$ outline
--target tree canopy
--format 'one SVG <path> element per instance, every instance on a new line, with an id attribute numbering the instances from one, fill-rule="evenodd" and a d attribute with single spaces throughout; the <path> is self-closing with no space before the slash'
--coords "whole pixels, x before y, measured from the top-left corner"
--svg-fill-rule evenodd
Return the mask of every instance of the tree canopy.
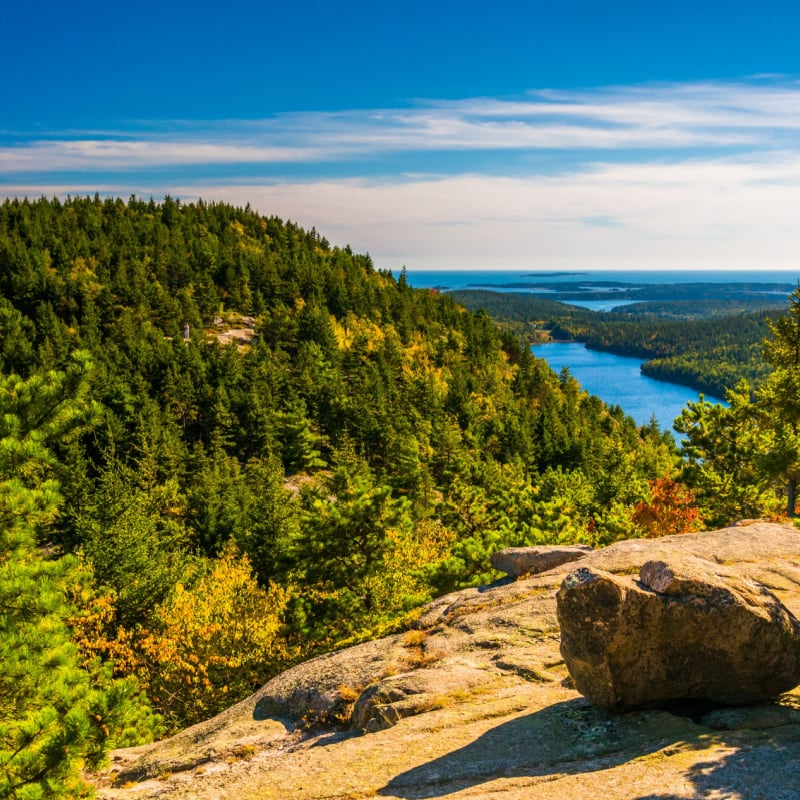
<path id="1" fill-rule="evenodd" d="M 109 745 L 134 743 L 158 728 L 134 681 L 112 678 L 111 665 L 84 656 L 73 637 L 74 620 L 86 610 L 92 579 L 73 556 L 58 556 L 41 546 L 52 527 L 61 500 L 55 466 L 54 448 L 72 440 L 93 423 L 98 407 L 86 397 L 86 360 L 76 360 L 66 372 L 47 372 L 23 379 L 13 374 L 0 379 L 0 623 L 0 798 L 84 797 L 85 790 L 80 770 L 101 764 Z"/>

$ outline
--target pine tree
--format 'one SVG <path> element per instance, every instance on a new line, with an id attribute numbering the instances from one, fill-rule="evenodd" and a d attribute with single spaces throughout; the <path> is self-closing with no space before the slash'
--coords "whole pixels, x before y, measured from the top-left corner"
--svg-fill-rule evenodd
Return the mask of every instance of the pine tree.
<path id="1" fill-rule="evenodd" d="M 725 394 L 729 406 L 708 402 L 702 395 L 697 403 L 690 402 L 675 422 L 675 429 L 686 437 L 682 445 L 683 465 L 681 479 L 684 484 L 694 490 L 705 523 L 710 526 L 724 526 L 738 519 L 760 516 L 767 509 L 771 492 L 769 482 L 760 468 L 758 455 L 763 452 L 764 437 L 759 425 L 759 411 L 751 401 L 751 391 L 745 383 Z"/>
<path id="2" fill-rule="evenodd" d="M 304 492 L 301 530 L 294 543 L 293 557 L 302 575 L 302 582 L 313 588 L 319 600 L 312 613 L 320 624 L 319 633 L 336 629 L 355 632 L 362 626 L 378 621 L 384 609 L 378 607 L 374 584 L 376 579 L 386 568 L 392 556 L 397 535 L 403 535 L 411 526 L 410 505 L 405 498 L 393 498 L 391 487 L 377 482 L 364 462 L 356 456 L 340 456 L 338 464 L 329 479 Z"/>
<path id="3" fill-rule="evenodd" d="M 51 445 L 75 436 L 90 420 L 97 408 L 84 397 L 86 364 L 78 361 L 65 373 L 38 374 L 25 381 L 16 376 L 0 378 L 0 798 L 28 799 L 83 796 L 85 788 L 80 776 L 81 768 L 97 766 L 121 729 L 130 721 L 135 684 L 111 680 L 108 671 L 95 662 L 86 668 L 67 621 L 77 613 L 70 601 L 71 589 L 82 580 L 76 558 L 54 556 L 38 544 L 55 518 L 60 500 L 58 483 L 49 475 L 54 463 Z"/>
<path id="4" fill-rule="evenodd" d="M 798 485 L 800 481 L 800 286 L 790 296 L 789 314 L 769 326 L 773 337 L 765 342 L 765 355 L 774 370 L 760 388 L 757 397 L 757 403 L 763 413 L 762 420 L 769 432 L 764 450 L 764 465 L 769 473 L 785 481 L 786 501 L 786 514 L 790 517 L 796 517 Z"/>

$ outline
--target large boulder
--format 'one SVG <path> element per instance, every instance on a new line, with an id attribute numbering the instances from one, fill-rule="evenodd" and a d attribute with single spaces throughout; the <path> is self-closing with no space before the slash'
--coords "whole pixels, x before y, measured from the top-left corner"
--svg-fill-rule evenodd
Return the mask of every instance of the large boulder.
<path id="1" fill-rule="evenodd" d="M 735 570 L 701 558 L 674 555 L 665 560 L 649 560 L 641 566 L 638 577 L 615 575 L 590 566 L 580 567 L 565 577 L 557 594 L 557 611 L 561 632 L 561 652 L 577 689 L 597 707 L 617 711 L 685 699 L 701 699 L 735 706 L 776 697 L 800 684 L 800 623 L 766 587 L 746 579 Z"/>
<path id="2" fill-rule="evenodd" d="M 594 550 L 590 546 L 582 545 L 550 546 L 544 545 L 540 546 L 504 548 L 492 554 L 491 559 L 491 566 L 498 571 L 506 572 L 509 576 L 515 579 L 522 576 L 539 574 L 567 563 L 581 559 Z"/>

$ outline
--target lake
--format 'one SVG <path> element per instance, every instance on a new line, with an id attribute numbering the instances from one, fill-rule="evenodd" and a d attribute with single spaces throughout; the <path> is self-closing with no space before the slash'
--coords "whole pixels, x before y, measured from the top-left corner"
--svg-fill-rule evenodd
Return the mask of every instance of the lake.
<path id="1" fill-rule="evenodd" d="M 640 425 L 648 423 L 654 415 L 661 428 L 672 430 L 672 422 L 689 401 L 697 401 L 700 395 L 694 390 L 685 386 L 656 380 L 641 373 L 640 368 L 643 359 L 587 349 L 584 344 L 573 342 L 558 342 L 532 346 L 532 352 L 538 357 L 544 358 L 557 374 L 565 366 L 586 391 L 598 397 L 609 405 L 618 405 Z M 723 402 L 719 399 L 706 394 L 705 398 L 712 402 Z"/>

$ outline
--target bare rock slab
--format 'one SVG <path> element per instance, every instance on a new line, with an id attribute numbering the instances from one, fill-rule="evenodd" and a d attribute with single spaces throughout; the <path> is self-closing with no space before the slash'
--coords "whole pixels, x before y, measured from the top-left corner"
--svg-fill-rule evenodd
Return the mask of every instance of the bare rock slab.
<path id="1" fill-rule="evenodd" d="M 637 577 L 615 575 L 590 566 L 580 567 L 565 577 L 557 594 L 557 613 L 561 631 L 561 652 L 577 689 L 598 708 L 618 711 L 683 699 L 700 699 L 731 705 L 741 705 L 766 700 L 796 687 L 800 682 L 800 623 L 767 588 L 743 577 L 734 570 L 700 558 L 675 556 L 644 562 Z"/>
<path id="2" fill-rule="evenodd" d="M 492 554 L 491 559 L 491 564 L 494 569 L 507 573 L 510 577 L 515 578 L 530 574 L 535 575 L 555 568 L 563 564 L 582 559 L 594 549 L 584 545 L 562 546 L 553 546 L 513 547 L 503 549 Z"/>

